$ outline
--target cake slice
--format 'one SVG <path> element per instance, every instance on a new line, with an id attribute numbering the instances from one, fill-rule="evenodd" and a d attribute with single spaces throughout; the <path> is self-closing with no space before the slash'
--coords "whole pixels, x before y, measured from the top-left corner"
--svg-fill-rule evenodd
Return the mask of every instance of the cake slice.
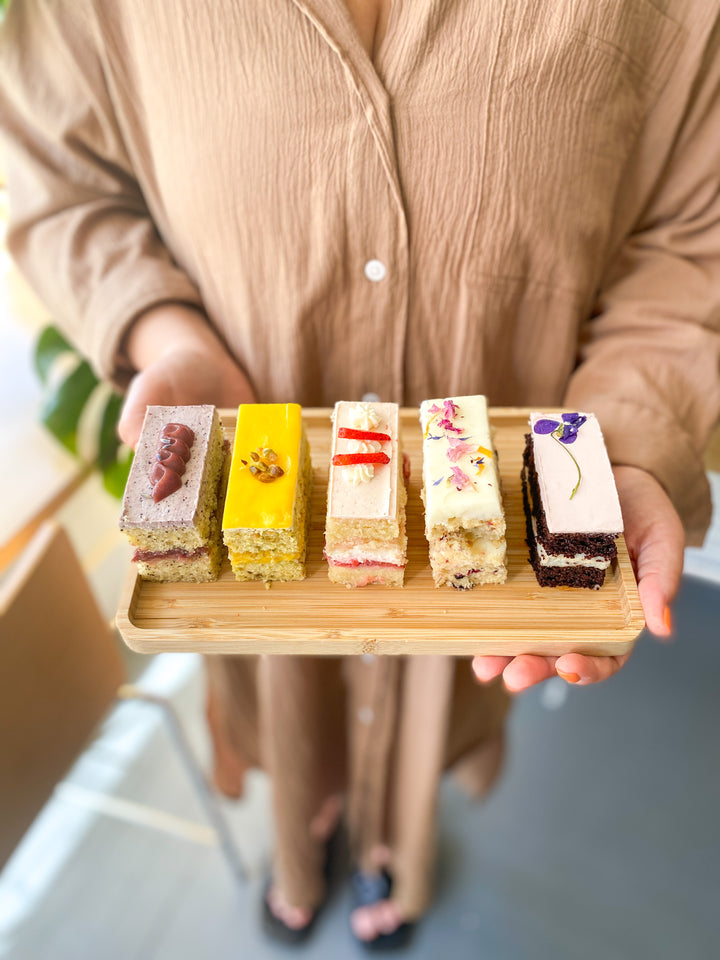
<path id="1" fill-rule="evenodd" d="M 616 539 L 623 529 L 623 521 L 612 470 L 598 421 L 592 413 L 564 413 L 559 416 L 534 412 L 530 416 L 531 432 L 526 435 L 522 475 L 523 495 L 531 562 L 540 586 L 570 586 L 599 588 L 603 584 L 606 570 L 616 556 Z"/>
<path id="2" fill-rule="evenodd" d="M 119 526 L 135 549 L 133 560 L 141 577 L 148 580 L 204 582 L 217 579 L 222 561 L 222 549 L 218 511 L 218 503 L 224 458 L 224 440 L 217 409 L 211 405 L 148 406 L 123 499 Z"/>
<path id="3" fill-rule="evenodd" d="M 406 492 L 403 480 L 403 464 L 399 433 L 399 408 L 395 403 L 355 403 L 342 401 L 335 405 L 331 462 L 329 475 L 325 543 L 329 580 L 352 588 L 374 584 L 402 587 L 407 557 L 407 541 L 405 527 Z"/>
<path id="4" fill-rule="evenodd" d="M 222 527 L 233 571 L 237 580 L 289 581 L 302 580 L 305 576 L 305 561 L 310 514 L 309 507 L 312 473 L 309 449 L 298 404 L 242 404 L 239 408 Z"/>
<path id="5" fill-rule="evenodd" d="M 505 525 L 497 460 L 494 450 L 485 397 L 477 395 L 423 401 L 420 416 L 423 438 L 423 473 L 422 496 L 425 507 L 425 532 L 429 543 L 431 567 L 435 586 L 450 585 L 459 589 L 469 589 L 480 584 L 501 583 L 506 580 L 505 556 L 506 552 Z"/>

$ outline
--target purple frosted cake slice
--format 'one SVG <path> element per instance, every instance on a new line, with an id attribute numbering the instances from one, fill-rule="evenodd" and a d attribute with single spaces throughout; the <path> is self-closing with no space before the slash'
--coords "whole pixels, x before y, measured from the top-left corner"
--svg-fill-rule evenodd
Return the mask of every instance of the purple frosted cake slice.
<path id="1" fill-rule="evenodd" d="M 119 525 L 135 549 L 134 559 L 141 577 L 147 580 L 204 582 L 217 579 L 222 561 L 222 553 L 218 503 L 224 460 L 224 440 L 217 409 L 211 405 L 187 406 L 148 406 L 142 430 L 124 495 Z"/>
<path id="2" fill-rule="evenodd" d="M 540 586 L 569 586 L 598 588 L 603 584 L 606 571 L 616 556 L 616 539 L 623 529 L 622 516 L 611 467 L 598 421 L 592 413 L 566 413 L 555 415 L 533 412 L 530 416 L 531 431 L 526 437 L 522 478 L 530 560 Z"/>

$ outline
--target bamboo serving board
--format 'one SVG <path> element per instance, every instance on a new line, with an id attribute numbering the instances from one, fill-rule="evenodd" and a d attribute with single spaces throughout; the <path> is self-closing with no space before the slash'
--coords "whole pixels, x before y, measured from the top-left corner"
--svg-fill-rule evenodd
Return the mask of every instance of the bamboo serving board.
<path id="1" fill-rule="evenodd" d="M 401 410 L 402 443 L 412 465 L 407 508 L 408 560 L 403 589 L 378 586 L 351 589 L 329 582 L 323 551 L 327 477 L 331 438 L 329 409 L 303 410 L 315 470 L 306 581 L 289 583 L 236 582 L 226 559 L 219 581 L 204 584 L 148 582 L 138 578 L 132 564 L 117 614 L 117 626 L 129 647 L 143 653 L 174 651 L 210 654 L 305 654 L 318 655 L 383 654 L 514 655 L 525 653 L 552 655 L 568 652 L 605 655 L 628 653 L 644 624 L 638 592 L 624 540 L 618 539 L 618 554 L 600 590 L 539 587 L 528 559 L 520 476 L 528 410 L 496 407 L 490 411 L 498 453 L 507 523 L 507 582 L 466 591 L 434 587 L 430 570 L 420 489 L 422 457 L 418 410 L 409 408 Z M 237 411 L 223 410 L 221 415 L 227 438 L 233 440 Z"/>

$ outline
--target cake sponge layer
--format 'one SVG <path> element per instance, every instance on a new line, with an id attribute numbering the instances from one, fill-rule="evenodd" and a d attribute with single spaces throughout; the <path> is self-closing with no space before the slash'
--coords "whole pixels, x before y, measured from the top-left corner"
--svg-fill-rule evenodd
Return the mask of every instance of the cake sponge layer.
<path id="1" fill-rule="evenodd" d="M 139 575 L 144 579 L 161 582 L 208 582 L 218 579 L 224 554 L 219 536 L 207 548 L 201 549 L 188 556 L 179 556 L 172 551 L 149 560 L 138 559 L 136 562 Z"/>
<path id="2" fill-rule="evenodd" d="M 281 581 L 297 581 L 305 579 L 306 574 L 304 557 L 300 559 L 285 559 L 277 561 L 266 562 L 262 559 L 251 561 L 236 561 L 230 552 L 231 565 L 237 581 L 254 581 L 261 580 L 266 582 Z"/>
<path id="3" fill-rule="evenodd" d="M 353 588 L 367 586 L 373 584 L 397 587 L 402 587 L 404 580 L 404 566 L 400 567 L 368 564 L 355 566 L 335 566 L 330 564 L 328 568 L 328 575 L 331 582 L 340 584 Z"/>

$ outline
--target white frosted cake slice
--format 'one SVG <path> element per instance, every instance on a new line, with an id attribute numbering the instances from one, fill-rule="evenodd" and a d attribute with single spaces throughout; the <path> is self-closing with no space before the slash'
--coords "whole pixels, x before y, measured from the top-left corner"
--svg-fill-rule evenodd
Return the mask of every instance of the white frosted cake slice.
<path id="1" fill-rule="evenodd" d="M 189 405 L 185 406 L 148 406 L 123 499 L 119 526 L 135 549 L 133 559 L 142 578 L 159 581 L 211 581 L 218 577 L 222 560 L 222 551 L 218 507 L 224 460 L 224 441 L 217 409 L 211 405 Z"/>
<path id="2" fill-rule="evenodd" d="M 430 548 L 430 562 L 436 586 L 450 585 L 459 589 L 468 589 L 480 584 L 501 583 L 506 580 L 505 556 L 506 552 L 505 525 L 497 460 L 493 445 L 485 396 L 477 395 L 424 401 L 419 409 L 423 438 L 423 473 L 422 496 L 425 506 L 425 529 Z"/>
<path id="3" fill-rule="evenodd" d="M 623 529 L 623 521 L 612 470 L 599 423 L 592 413 L 564 413 L 559 415 L 534 412 L 530 416 L 531 431 L 526 437 L 522 478 L 530 559 L 540 586 L 571 586 L 599 588 L 604 581 L 605 573 L 616 555 L 616 539 Z"/>
<path id="4" fill-rule="evenodd" d="M 332 450 L 329 478 L 325 541 L 325 552 L 330 580 L 353 588 L 374 583 L 402 587 L 406 560 L 407 541 L 405 527 L 406 492 L 403 480 L 403 467 L 399 431 L 399 407 L 392 403 L 356 403 L 342 401 L 335 405 Z"/>

